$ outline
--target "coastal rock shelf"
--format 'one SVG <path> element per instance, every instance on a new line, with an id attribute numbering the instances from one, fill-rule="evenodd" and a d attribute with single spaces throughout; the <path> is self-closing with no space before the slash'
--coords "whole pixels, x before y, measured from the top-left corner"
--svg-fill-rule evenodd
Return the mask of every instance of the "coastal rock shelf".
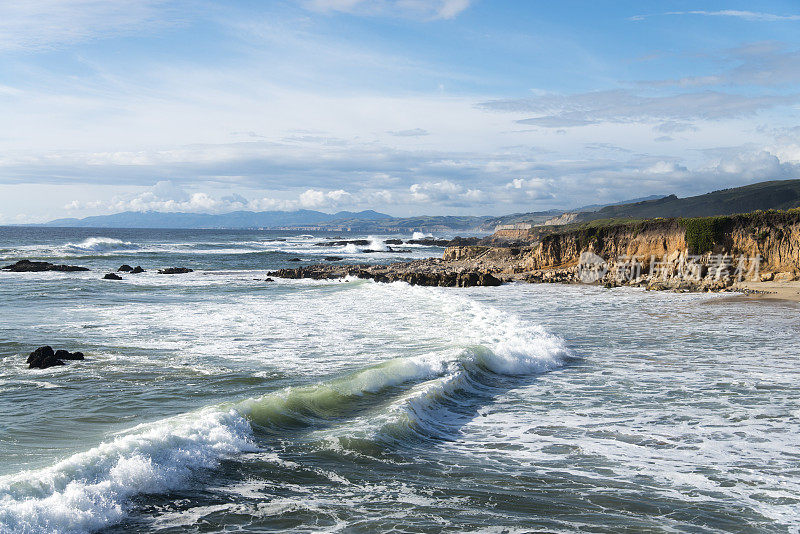
<path id="1" fill-rule="evenodd" d="M 88 271 L 90 270 L 85 267 L 65 265 L 58 265 L 42 261 L 32 261 L 24 259 L 13 264 L 5 266 L 0 269 L 11 272 L 35 272 L 56 271 L 65 272 Z"/>
<path id="2" fill-rule="evenodd" d="M 175 274 L 184 274 L 193 272 L 193 269 L 182 267 L 171 267 L 173 268 L 159 269 L 158 274 L 170 275 Z"/>
<path id="3" fill-rule="evenodd" d="M 268 273 L 272 276 L 291 279 L 339 279 L 349 276 L 374 280 L 378 282 L 387 282 L 403 281 L 412 285 L 452 287 L 493 286 L 501 285 L 502 281 L 486 271 L 467 269 L 459 271 L 450 269 L 442 265 L 439 260 L 420 260 L 413 262 L 392 264 L 386 266 L 364 265 L 343 265 L 339 266 L 317 265 L 292 269 L 282 269 Z"/>

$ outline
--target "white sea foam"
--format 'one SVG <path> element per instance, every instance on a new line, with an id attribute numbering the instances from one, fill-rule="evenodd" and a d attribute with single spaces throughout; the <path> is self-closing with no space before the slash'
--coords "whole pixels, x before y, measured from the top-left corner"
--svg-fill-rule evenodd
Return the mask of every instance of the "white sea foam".
<path id="1" fill-rule="evenodd" d="M 90 237 L 78 243 L 67 243 L 66 248 L 73 251 L 92 252 L 101 252 L 115 250 L 130 250 L 138 247 L 133 243 L 124 241 L 119 239 L 104 237 Z"/>
<path id="2" fill-rule="evenodd" d="M 307 316 L 309 323 L 326 329 L 325 342 L 337 365 L 352 368 L 353 347 L 344 346 L 348 335 L 339 340 L 336 333 L 353 320 L 341 315 L 337 306 L 351 306 L 354 295 L 363 302 L 364 313 L 379 315 L 384 308 L 407 318 L 412 328 L 419 329 L 416 339 L 430 339 L 430 350 L 374 364 L 317 385 L 289 388 L 225 408 L 215 407 L 139 427 L 83 453 L 68 458 L 51 467 L 0 477 L 0 532 L 88 532 L 117 522 L 125 516 L 130 498 L 136 494 L 160 492 L 185 485 L 197 470 L 215 467 L 222 458 L 243 451 L 255 449 L 250 422 L 263 424 L 300 413 L 311 413 L 324 420 L 328 413 L 346 414 L 358 397 L 385 392 L 397 387 L 408 391 L 387 414 L 390 419 L 403 412 L 434 432 L 448 415 L 437 406 L 438 398 L 469 387 L 471 365 L 496 373 L 519 374 L 542 371 L 558 365 L 566 351 L 562 343 L 537 327 L 524 324 L 509 315 L 444 290 L 360 281 L 352 284 L 320 284 L 291 294 L 285 301 L 274 304 L 292 317 L 292 324 Z M 202 309 L 178 314 L 168 308 L 153 310 L 137 328 L 148 328 L 150 324 L 173 324 L 160 316 L 162 312 L 177 321 L 175 342 L 178 348 L 193 327 L 215 336 L 214 327 L 227 329 L 243 317 L 258 321 L 255 311 L 264 309 L 264 298 L 232 299 L 230 311 L 225 300 L 215 301 L 215 315 Z M 310 296 L 300 291 L 318 291 L 329 307 L 310 310 L 307 305 Z M 171 346 L 172 338 L 164 335 L 154 342 L 157 347 Z M 140 339 L 139 331 L 126 322 L 125 331 Z M 231 353 L 231 345 L 222 338 L 220 351 Z M 407 333 L 399 333 L 404 345 L 410 347 Z M 132 316 L 125 306 L 115 310 L 125 316 Z M 121 331 L 114 331 L 115 340 L 125 342 Z M 234 313 L 220 324 L 220 313 Z M 424 318 L 426 313 L 436 313 L 436 321 Z M 108 325 L 121 324 L 108 316 Z M 333 349 L 342 344 L 341 355 Z M 293 329 L 286 333 L 294 339 Z"/>
<path id="3" fill-rule="evenodd" d="M 368 236 L 369 244 L 367 248 L 371 250 L 386 251 L 388 250 L 388 246 L 384 242 L 384 241 L 379 238 L 372 236 Z"/>
<path id="4" fill-rule="evenodd" d="M 424 239 L 433 238 L 433 234 L 421 232 L 413 232 L 412 237 L 413 240 L 420 240 Z"/>
<path id="5" fill-rule="evenodd" d="M 158 492 L 181 486 L 197 469 L 214 467 L 223 456 L 254 448 L 250 435 L 250 427 L 242 416 L 235 412 L 211 409 L 141 427 L 86 452 L 74 455 L 48 468 L 0 477 L 0 533 L 37 533 L 86 532 L 95 530 L 118 521 L 124 516 L 127 500 L 134 494 Z"/>

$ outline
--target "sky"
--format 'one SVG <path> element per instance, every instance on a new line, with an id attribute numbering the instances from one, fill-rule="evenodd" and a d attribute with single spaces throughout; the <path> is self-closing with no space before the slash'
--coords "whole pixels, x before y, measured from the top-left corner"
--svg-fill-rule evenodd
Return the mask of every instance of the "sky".
<path id="1" fill-rule="evenodd" d="M 686 196 L 766 180 L 800 178 L 800 5 L 797 0 L 748 2 L 727 1 L 361 0 L 176 0 L 28 0 L 0 3 L 0 223 L 25 223 L 137 210 L 219 213 L 238 210 L 376 210 L 398 216 L 429 214 L 495 215 L 607 203 L 656 194 Z"/>

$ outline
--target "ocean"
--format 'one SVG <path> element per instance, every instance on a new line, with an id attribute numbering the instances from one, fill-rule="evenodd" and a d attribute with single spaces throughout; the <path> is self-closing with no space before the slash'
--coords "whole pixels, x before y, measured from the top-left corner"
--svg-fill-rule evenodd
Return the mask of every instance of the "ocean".
<path id="1" fill-rule="evenodd" d="M 500 287 L 432 288 L 351 279 L 336 281 L 265 279 L 267 270 L 316 263 L 334 254 L 349 262 L 384 262 L 441 255 L 441 247 L 385 245 L 386 236 L 257 231 L 0 228 L 0 262 L 4 265 L 25 258 L 90 267 L 90 272 L 0 273 L 0 529 L 1 533 L 81 532 L 799 532 L 800 519 L 800 329 L 796 304 L 762 301 L 721 294 L 691 294 L 548 284 L 507 284 Z M 26 355 L 41 344 L 86 353 L 86 359 L 43 370 L 27 369 Z M 125 263 L 148 271 L 113 281 L 101 277 Z M 316 246 L 330 237 L 368 240 L 370 245 Z M 159 275 L 155 269 L 178 266 L 195 269 L 189 274 Z"/>

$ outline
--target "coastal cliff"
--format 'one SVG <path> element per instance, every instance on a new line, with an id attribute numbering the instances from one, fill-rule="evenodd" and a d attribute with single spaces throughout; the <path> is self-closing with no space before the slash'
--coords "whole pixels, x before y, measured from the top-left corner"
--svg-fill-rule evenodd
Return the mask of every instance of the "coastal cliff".
<path id="1" fill-rule="evenodd" d="M 625 222 L 601 222 L 573 228 L 565 228 L 523 244 L 515 241 L 514 246 L 503 246 L 503 235 L 495 235 L 489 240 L 496 246 L 451 247 L 444 252 L 444 259 L 455 264 L 471 263 L 510 279 L 540 281 L 587 282 L 587 270 L 594 272 L 589 281 L 616 285 L 620 284 L 673 285 L 697 289 L 718 289 L 746 279 L 795 281 L 800 270 L 800 210 L 759 212 L 729 216 L 681 219 L 675 218 Z"/>
<path id="2" fill-rule="evenodd" d="M 553 229 L 526 242 L 507 240 L 505 230 L 483 240 L 478 244 L 456 241 L 446 248 L 441 259 L 437 258 L 385 265 L 320 265 L 275 271 L 269 275 L 286 278 L 339 278 L 354 276 L 383 282 L 404 281 L 417 285 L 462 287 L 480 285 L 495 285 L 510 281 L 580 283 L 595 283 L 607 286 L 628 285 L 644 286 L 650 289 L 672 289 L 694 291 L 712 291 L 729 290 L 736 282 L 795 281 L 800 271 L 800 210 L 758 212 L 721 217 L 656 219 L 637 221 L 601 221 Z"/>

